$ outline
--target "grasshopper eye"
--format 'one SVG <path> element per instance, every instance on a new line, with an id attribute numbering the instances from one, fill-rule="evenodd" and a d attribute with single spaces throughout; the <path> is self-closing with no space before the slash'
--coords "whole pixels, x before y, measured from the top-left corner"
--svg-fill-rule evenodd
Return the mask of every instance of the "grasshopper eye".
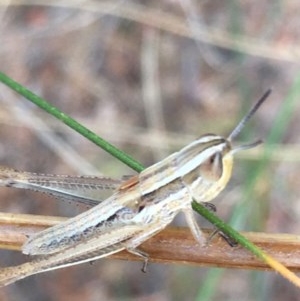
<path id="1" fill-rule="evenodd" d="M 222 176 L 223 170 L 222 154 L 219 151 L 211 156 L 205 161 L 201 164 L 200 169 L 200 174 L 205 180 L 210 181 L 216 181 Z"/>

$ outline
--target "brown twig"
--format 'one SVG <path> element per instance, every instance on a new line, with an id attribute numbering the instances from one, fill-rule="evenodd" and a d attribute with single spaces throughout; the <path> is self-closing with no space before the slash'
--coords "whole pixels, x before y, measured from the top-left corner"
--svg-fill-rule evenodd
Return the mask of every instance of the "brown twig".
<path id="1" fill-rule="evenodd" d="M 163 263 L 182 263 L 195 265 L 221 267 L 251 269 L 269 269 L 269 267 L 258 259 L 252 254 L 240 246 L 232 247 L 220 236 L 216 236 L 210 240 L 207 246 L 203 247 L 198 246 L 188 228 L 168 228 L 142 244 L 141 248 L 150 255 L 151 261 Z M 0 248 L 12 250 L 21 250 L 21 246 L 29 235 L 54 225 L 66 219 L 59 217 L 0 213 Z M 300 271 L 300 237 L 295 235 L 285 234 L 277 234 L 255 233 L 242 233 L 250 240 L 293 271 Z M 114 258 L 130 260 L 137 260 L 139 259 L 126 252 L 121 252 L 112 256 Z M 204 230 L 209 237 L 211 230 Z"/>

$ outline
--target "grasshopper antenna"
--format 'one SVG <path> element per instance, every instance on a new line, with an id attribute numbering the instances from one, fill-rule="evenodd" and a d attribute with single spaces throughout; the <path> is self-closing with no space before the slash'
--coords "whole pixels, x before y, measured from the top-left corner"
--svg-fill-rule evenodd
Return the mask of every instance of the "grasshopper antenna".
<path id="1" fill-rule="evenodd" d="M 239 123 L 234 129 L 231 133 L 228 138 L 229 141 L 233 141 L 238 135 L 244 127 L 245 125 L 249 120 L 255 113 L 260 107 L 272 92 L 272 89 L 268 89 L 263 95 L 255 104 L 250 110 Z M 256 145 L 262 142 L 258 141 L 254 144 Z"/>

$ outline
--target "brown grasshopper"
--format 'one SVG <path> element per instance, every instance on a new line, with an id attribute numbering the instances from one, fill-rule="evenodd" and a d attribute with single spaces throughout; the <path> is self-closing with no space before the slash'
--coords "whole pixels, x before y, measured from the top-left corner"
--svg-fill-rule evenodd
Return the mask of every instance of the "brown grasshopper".
<path id="1" fill-rule="evenodd" d="M 193 199 L 200 203 L 207 202 L 216 197 L 227 184 L 231 176 L 233 161 L 233 155 L 238 151 L 254 147 L 262 142 L 260 141 L 236 147 L 232 147 L 232 142 L 240 132 L 246 123 L 271 93 L 269 89 L 241 121 L 227 138 L 213 134 L 208 134 L 203 136 L 159 162 L 147 168 L 139 174 L 124 181 L 85 176 L 79 177 L 36 174 L 16 171 L 8 168 L 0 167 L 0 186 L 23 188 L 43 192 L 59 198 L 90 204 L 92 208 L 66 221 L 31 236 L 22 247 L 22 253 L 30 255 L 37 255 L 36 259 L 20 265 L 0 269 L 0 287 L 31 275 L 98 259 L 120 251 L 124 249 L 143 258 L 144 262 L 143 270 L 145 270 L 149 256 L 137 248 L 140 244 L 166 227 L 179 212 L 183 212 L 193 235 L 200 245 L 205 244 L 205 239 L 195 220 L 191 204 Z M 114 189 L 114 193 L 104 201 L 99 200 L 99 192 L 103 189 Z"/>

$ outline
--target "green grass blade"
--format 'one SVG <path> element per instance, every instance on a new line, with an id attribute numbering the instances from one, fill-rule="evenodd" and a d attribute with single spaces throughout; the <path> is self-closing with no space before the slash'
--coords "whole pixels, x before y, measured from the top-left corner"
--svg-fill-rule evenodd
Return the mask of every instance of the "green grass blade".
<path id="1" fill-rule="evenodd" d="M 97 135 L 88 129 L 66 114 L 61 111 L 56 107 L 52 105 L 42 98 L 33 93 L 23 86 L 13 80 L 6 75 L 0 72 L 0 81 L 36 105 L 42 109 L 58 119 L 77 132 L 106 151 L 113 156 L 130 167 L 138 172 L 142 171 L 144 168 L 140 163 L 128 155 Z"/>

